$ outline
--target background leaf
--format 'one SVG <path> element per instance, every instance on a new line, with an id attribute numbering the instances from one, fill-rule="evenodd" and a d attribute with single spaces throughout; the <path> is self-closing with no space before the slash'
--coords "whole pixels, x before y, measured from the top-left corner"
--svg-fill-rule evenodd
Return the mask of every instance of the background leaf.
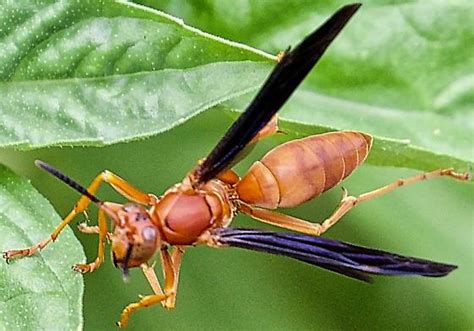
<path id="1" fill-rule="evenodd" d="M 77 0 L 28 6 L 6 3 L 2 8 L 0 14 L 8 28 L 0 42 L 0 110 L 2 120 L 0 127 L 0 146 L 13 146 L 17 148 L 30 148 L 60 144 L 101 145 L 149 136 L 173 127 L 202 111 L 229 99 L 258 88 L 270 68 L 270 55 L 222 40 L 185 26 L 177 19 L 126 3 L 110 1 L 98 1 L 83 5 Z"/>
<path id="2" fill-rule="evenodd" d="M 376 151 L 368 161 L 374 164 L 398 166 L 402 163 L 407 167 L 427 170 L 452 164 L 464 169 L 472 168 L 474 157 L 472 133 L 474 129 L 474 59 L 471 55 L 474 51 L 474 30 L 466 23 L 474 18 L 474 8 L 469 1 L 440 2 L 366 1 L 361 9 L 328 51 L 321 62 L 280 113 L 281 117 L 290 121 L 312 125 L 312 130 L 303 129 L 293 124 L 286 131 L 292 132 L 317 133 L 331 129 L 355 129 L 371 133 L 377 138 L 374 147 Z M 210 0 L 181 2 L 171 1 L 140 1 L 183 18 L 188 23 L 230 39 L 245 43 L 275 54 L 303 37 L 344 2 L 285 1 L 257 2 L 234 1 L 230 4 Z M 248 98 L 229 103 L 232 108 L 241 109 L 248 103 Z M 418 154 L 421 150 L 433 152 L 414 159 L 410 154 Z M 403 162 L 395 162 L 400 156 Z"/>
<path id="3" fill-rule="evenodd" d="M 83 321 L 81 312 L 82 306 L 83 283 L 82 278 L 71 270 L 71 265 L 83 261 L 85 257 L 80 245 L 68 227 L 63 232 L 57 242 L 40 254 L 19 260 L 15 260 L 8 266 L 2 258 L 0 262 L 0 330 L 30 330 L 37 329 L 60 330 L 74 330 L 81 329 Z M 0 251 L 11 249 L 28 247 L 48 237 L 52 231 L 59 224 L 60 219 L 47 200 L 43 197 L 31 186 L 30 182 L 18 176 L 4 166 L 0 165 L 0 231 L 2 238 L 0 245 Z"/>

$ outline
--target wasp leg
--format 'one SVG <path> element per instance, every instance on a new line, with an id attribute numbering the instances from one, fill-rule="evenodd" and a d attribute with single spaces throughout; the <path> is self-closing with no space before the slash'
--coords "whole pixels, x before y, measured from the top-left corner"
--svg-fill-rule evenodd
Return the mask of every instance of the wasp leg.
<path id="1" fill-rule="evenodd" d="M 316 223 L 312 223 L 295 217 L 279 213 L 275 211 L 260 208 L 241 203 L 239 207 L 239 210 L 244 213 L 255 219 L 263 222 L 269 224 L 288 229 L 294 231 L 316 236 L 322 233 L 322 226 Z"/>
<path id="2" fill-rule="evenodd" d="M 164 294 L 162 295 L 151 295 L 143 296 L 138 302 L 130 304 L 123 310 L 121 315 L 120 320 L 117 324 L 121 329 L 127 326 L 130 315 L 134 312 L 139 309 L 146 308 L 161 302 L 168 297 Z"/>
<path id="3" fill-rule="evenodd" d="M 324 232 L 332 226 L 338 221 L 350 210 L 360 203 L 366 201 L 379 197 L 400 187 L 416 183 L 422 181 L 445 176 L 460 180 L 470 180 L 470 173 L 457 173 L 451 168 L 446 169 L 438 169 L 431 172 L 427 172 L 403 179 L 399 179 L 387 185 L 382 187 L 357 196 L 348 196 L 347 191 L 344 189 L 343 197 L 339 205 L 329 218 L 322 222 L 322 233 Z"/>
<path id="4" fill-rule="evenodd" d="M 83 222 L 85 223 L 79 223 L 77 227 L 80 232 L 87 234 L 99 234 L 99 226 L 91 226 L 87 225 L 87 223 Z"/>
<path id="5" fill-rule="evenodd" d="M 3 258 L 5 258 L 7 262 L 14 258 L 19 258 L 32 255 L 41 250 L 46 246 L 52 241 L 55 241 L 58 236 L 65 226 L 71 222 L 77 214 L 81 213 L 89 204 L 91 200 L 79 200 L 79 201 L 71 212 L 64 218 L 60 224 L 48 238 L 41 241 L 35 245 L 24 249 L 14 250 L 10 250 L 3 253 Z"/>
<path id="6" fill-rule="evenodd" d="M 81 233 L 88 234 L 99 234 L 100 232 L 99 226 L 90 226 L 85 223 L 82 223 L 78 224 L 77 228 Z M 111 232 L 107 232 L 106 236 L 109 241 L 110 241 L 112 233 Z"/>
<path id="7" fill-rule="evenodd" d="M 382 195 L 402 186 L 412 184 L 421 181 L 444 176 L 451 177 L 460 180 L 470 180 L 470 173 L 458 173 L 450 168 L 448 169 L 440 169 L 430 172 L 424 173 L 403 179 L 399 179 L 387 185 L 369 192 L 360 195 L 356 197 L 352 196 L 348 196 L 347 192 L 344 188 L 343 197 L 340 203 L 332 215 L 320 224 L 313 223 L 273 211 L 251 206 L 241 203 L 239 207 L 239 210 L 255 219 L 259 220 L 263 222 L 281 227 L 295 231 L 318 236 L 325 232 L 336 223 L 351 209 L 360 202 L 367 201 Z"/>
<path id="8" fill-rule="evenodd" d="M 164 307 L 168 309 L 174 309 L 176 304 L 176 300 L 177 290 L 179 279 L 179 274 L 181 265 L 182 257 L 184 253 L 184 248 L 177 245 L 172 253 L 171 258 L 172 265 L 174 274 L 174 280 L 171 292 L 169 296 L 164 303 Z"/>
<path id="9" fill-rule="evenodd" d="M 169 258 L 162 258 L 162 265 L 172 265 L 172 269 L 174 274 L 174 280 L 170 294 L 166 300 L 161 302 L 163 306 L 168 309 L 173 309 L 175 306 L 176 296 L 179 277 L 179 274 L 182 256 L 184 253 L 184 248 L 177 246 L 179 247 L 175 247 L 171 255 L 171 264 Z M 164 293 L 160 285 L 153 266 L 149 266 L 146 264 L 142 264 L 141 267 L 144 274 L 153 290 L 154 293 L 158 295 L 163 295 Z M 166 277 L 166 273 L 164 269 L 165 278 Z"/>
<path id="10" fill-rule="evenodd" d="M 150 285 L 156 294 L 141 297 L 138 302 L 130 304 L 123 309 L 119 322 L 116 324 L 122 328 L 127 326 L 131 314 L 139 309 L 146 308 L 164 301 L 173 294 L 173 288 L 175 284 L 175 275 L 176 273 L 173 267 L 172 259 L 165 247 L 161 249 L 161 257 L 162 265 L 165 277 L 164 284 L 164 294 L 162 293 L 161 288 L 154 272 L 150 272 L 149 267 L 142 268 L 148 280 L 151 279 Z"/>
<path id="11" fill-rule="evenodd" d="M 278 116 L 276 113 L 271 119 L 255 136 L 249 143 L 248 145 L 251 145 L 259 141 L 271 136 L 276 133 L 281 132 L 278 127 Z"/>
<path id="12" fill-rule="evenodd" d="M 107 183 L 112 186 L 112 188 L 127 199 L 134 202 L 145 205 L 154 205 L 157 200 L 156 196 L 152 194 L 148 194 L 141 191 L 117 175 L 107 170 L 106 170 L 96 176 L 96 177 L 88 188 L 88 191 L 93 194 L 94 194 L 102 183 L 103 182 Z M 83 198 L 87 199 L 87 197 L 83 197 Z"/>
<path id="13" fill-rule="evenodd" d="M 266 223 L 278 226 L 287 229 L 317 236 L 322 234 L 335 224 L 350 210 L 360 202 L 367 201 L 380 196 L 402 186 L 412 184 L 429 179 L 446 176 L 461 180 L 470 180 L 470 173 L 458 173 L 451 169 L 439 169 L 434 171 L 424 173 L 403 179 L 399 179 L 387 185 L 369 192 L 360 195 L 356 197 L 347 195 L 347 192 L 344 188 L 343 196 L 339 205 L 330 217 L 329 217 L 320 224 L 316 223 L 312 223 L 295 217 L 279 213 L 274 211 L 251 206 L 241 203 L 238 209 L 251 217 Z"/>
<path id="14" fill-rule="evenodd" d="M 164 295 L 164 293 L 157 277 L 154 269 L 154 265 L 150 266 L 148 264 L 144 263 L 140 266 L 155 295 Z"/>
<path id="15" fill-rule="evenodd" d="M 99 268 L 102 263 L 103 263 L 104 259 L 105 240 L 108 234 L 107 227 L 107 223 L 104 210 L 99 208 L 98 220 L 99 224 L 98 229 L 99 227 L 99 236 L 98 251 L 96 259 L 92 262 L 88 264 L 77 264 L 73 266 L 73 270 L 78 272 L 83 273 L 91 272 Z"/>

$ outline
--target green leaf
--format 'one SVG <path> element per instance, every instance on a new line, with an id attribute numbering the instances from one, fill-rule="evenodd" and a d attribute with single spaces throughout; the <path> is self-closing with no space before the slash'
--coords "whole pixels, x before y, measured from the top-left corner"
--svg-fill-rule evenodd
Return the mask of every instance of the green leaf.
<path id="1" fill-rule="evenodd" d="M 23 149 L 54 145 L 99 145 L 131 140 L 156 134 L 180 124 L 187 119 L 226 100 L 257 89 L 270 69 L 272 57 L 256 50 L 219 39 L 183 25 L 178 19 L 127 3 L 108 1 L 90 3 L 86 6 L 75 0 L 49 4 L 21 6 L 9 2 L 2 6 L 1 21 L 8 26 L 0 44 L 0 115 L 2 119 L 0 126 L 0 146 L 11 146 Z"/>
<path id="2" fill-rule="evenodd" d="M 71 265 L 85 260 L 84 254 L 80 245 L 69 228 L 66 228 L 57 241 L 45 250 L 31 257 L 12 261 L 8 266 L 2 258 L 0 262 L 0 329 L 5 330 L 45 329 L 49 330 L 76 330 L 82 328 L 82 304 L 83 284 L 82 277 L 71 270 Z M 53 230 L 60 222 L 60 218 L 45 198 L 40 195 L 26 179 L 20 177 L 4 166 L 0 164 L 0 232 L 2 236 L 0 243 L 0 251 L 23 248 L 28 247 L 48 237 Z"/>
<path id="3" fill-rule="evenodd" d="M 0 145 L 28 148 L 57 145 L 101 145 L 136 139 L 162 132 L 182 123 L 189 118 L 230 98 L 244 94 L 260 85 L 262 77 L 268 72 L 269 65 L 260 63 L 240 62 L 214 63 L 188 69 L 171 69 L 127 75 L 109 76 L 104 78 L 59 80 L 12 82 L 0 87 L 0 108 L 11 110 L 2 115 L 4 134 L 0 139 Z M 22 116 L 18 116 L 18 109 L 23 109 Z M 245 81 L 240 78 L 240 74 L 245 74 Z"/>

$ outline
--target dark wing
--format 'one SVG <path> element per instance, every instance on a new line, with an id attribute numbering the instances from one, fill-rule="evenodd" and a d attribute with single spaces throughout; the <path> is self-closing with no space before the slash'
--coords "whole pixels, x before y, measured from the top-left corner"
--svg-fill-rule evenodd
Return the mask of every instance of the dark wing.
<path id="1" fill-rule="evenodd" d="M 367 274 L 388 275 L 392 276 L 415 275 L 433 277 L 442 277 L 458 267 L 453 265 L 445 264 L 417 258 L 403 256 L 387 252 L 354 245 L 330 239 L 295 233 L 281 233 L 244 229 L 226 228 L 215 230 L 214 237 L 218 243 L 225 246 L 245 248 L 246 249 L 291 257 L 362 281 L 370 282 L 371 278 Z"/>
<path id="2" fill-rule="evenodd" d="M 327 48 L 362 4 L 351 4 L 341 8 L 337 12 L 315 31 L 305 39 L 293 50 L 284 55 L 244 113 L 240 116 L 214 148 L 202 164 L 194 170 L 194 177 L 195 183 L 205 183 L 216 176 L 229 165 L 236 156 L 269 121 L 272 117 L 282 106 L 318 61 Z"/>

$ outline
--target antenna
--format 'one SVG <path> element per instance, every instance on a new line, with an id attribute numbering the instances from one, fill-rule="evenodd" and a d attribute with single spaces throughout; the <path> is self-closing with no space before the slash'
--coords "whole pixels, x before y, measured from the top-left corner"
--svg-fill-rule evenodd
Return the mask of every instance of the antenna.
<path id="1" fill-rule="evenodd" d="M 36 160 L 35 165 L 39 168 L 51 174 L 65 183 L 69 186 L 77 191 L 83 195 L 87 196 L 90 200 L 97 204 L 99 204 L 102 202 L 85 188 L 74 180 L 61 172 L 52 166 L 40 160 Z"/>

